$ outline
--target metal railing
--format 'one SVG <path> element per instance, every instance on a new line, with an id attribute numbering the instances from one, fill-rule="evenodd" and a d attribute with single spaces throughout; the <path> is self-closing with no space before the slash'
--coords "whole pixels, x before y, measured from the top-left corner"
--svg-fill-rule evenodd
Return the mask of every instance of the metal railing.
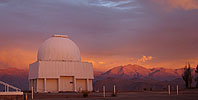
<path id="1" fill-rule="evenodd" d="M 8 84 L 2 81 L 0 81 L 0 85 L 1 84 L 5 86 L 5 92 L 9 92 L 9 88 L 11 88 L 15 90 L 17 91 L 15 92 L 21 92 L 21 89 L 18 88 Z"/>

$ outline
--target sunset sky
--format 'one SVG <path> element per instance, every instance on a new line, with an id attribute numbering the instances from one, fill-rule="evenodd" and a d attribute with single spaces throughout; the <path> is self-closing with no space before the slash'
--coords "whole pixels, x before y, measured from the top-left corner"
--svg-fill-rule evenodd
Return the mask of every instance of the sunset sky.
<path id="1" fill-rule="evenodd" d="M 198 0 L 0 0 L 0 68 L 14 67 L 23 69 L 28 68 L 28 64 L 36 62 L 37 52 L 42 42 L 56 33 L 65 34 L 79 46 L 81 53 L 82 61 L 92 62 L 95 70 L 103 71 L 119 65 L 136 64 L 144 66 L 148 68 L 158 67 L 173 68 L 182 68 L 189 61 L 194 68 L 198 62 Z"/>

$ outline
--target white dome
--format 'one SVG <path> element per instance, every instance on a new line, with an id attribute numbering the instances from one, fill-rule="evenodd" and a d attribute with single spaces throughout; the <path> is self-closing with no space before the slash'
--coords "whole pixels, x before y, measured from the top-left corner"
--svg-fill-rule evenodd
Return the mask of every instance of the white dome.
<path id="1" fill-rule="evenodd" d="M 54 36 L 50 38 L 45 41 L 44 42 L 40 47 L 38 52 L 37 59 L 39 61 L 81 61 L 80 51 L 77 45 L 65 35 L 54 35 Z"/>

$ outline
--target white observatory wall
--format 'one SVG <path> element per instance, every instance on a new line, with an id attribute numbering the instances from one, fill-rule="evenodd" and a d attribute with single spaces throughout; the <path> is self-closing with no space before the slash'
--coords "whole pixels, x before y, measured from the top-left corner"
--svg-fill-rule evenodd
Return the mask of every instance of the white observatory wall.
<path id="1" fill-rule="evenodd" d="M 29 65 L 29 74 L 28 79 L 34 79 L 38 77 L 38 73 L 39 65 L 38 61 L 36 62 L 35 62 Z"/>
<path id="2" fill-rule="evenodd" d="M 93 85 L 92 81 L 94 80 L 90 79 L 89 80 L 89 89 L 88 87 L 89 91 L 93 91 L 93 86 L 92 83 Z"/>
<path id="3" fill-rule="evenodd" d="M 94 79 L 93 72 L 93 68 L 91 63 L 83 62 L 74 62 L 58 61 L 39 61 L 39 67 L 38 78 L 60 78 L 60 76 L 74 76 L 75 78 L 82 79 Z"/>

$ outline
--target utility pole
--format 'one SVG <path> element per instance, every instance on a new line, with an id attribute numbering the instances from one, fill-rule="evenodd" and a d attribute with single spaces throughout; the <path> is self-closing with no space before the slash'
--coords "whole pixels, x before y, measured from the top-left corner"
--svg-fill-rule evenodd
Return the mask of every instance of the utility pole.
<path id="1" fill-rule="evenodd" d="M 115 96 L 116 94 L 116 89 L 114 84 L 113 93 Z"/>
<path id="2" fill-rule="evenodd" d="M 105 91 L 105 86 L 103 86 L 103 97 L 105 97 L 106 96 Z"/>
<path id="3" fill-rule="evenodd" d="M 33 99 L 33 95 L 34 91 L 33 89 L 34 89 L 32 85 L 32 99 Z"/>
<path id="4" fill-rule="evenodd" d="M 169 96 L 171 92 L 170 88 L 170 85 L 168 85 L 168 92 Z"/>
<path id="5" fill-rule="evenodd" d="M 178 91 L 179 93 L 179 88 L 177 84 L 177 95 L 179 94 Z"/>

